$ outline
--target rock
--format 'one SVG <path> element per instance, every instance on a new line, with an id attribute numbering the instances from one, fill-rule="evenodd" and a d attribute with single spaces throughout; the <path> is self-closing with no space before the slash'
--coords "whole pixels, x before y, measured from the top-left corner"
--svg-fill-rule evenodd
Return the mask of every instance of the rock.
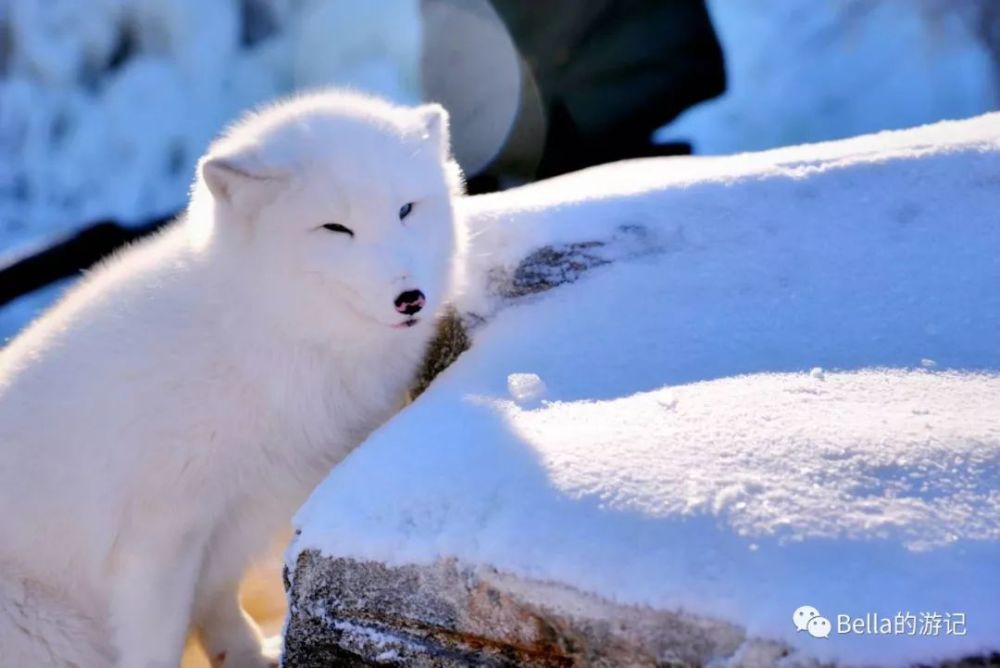
<path id="1" fill-rule="evenodd" d="M 292 582 L 289 623 L 286 632 L 284 666 L 306 668 L 335 665 L 362 666 L 400 665 L 445 668 L 470 666 L 521 666 L 539 668 L 563 666 L 627 666 L 700 665 L 733 655 L 741 648 L 748 657 L 764 651 L 782 656 L 788 649 L 765 644 L 749 651 L 744 631 L 730 624 L 680 613 L 614 604 L 565 586 L 531 581 L 487 569 L 466 566 L 449 559 L 422 566 L 411 565 L 395 567 L 350 559 L 325 557 L 313 550 L 300 553 Z"/>
<path id="2" fill-rule="evenodd" d="M 462 565 L 450 558 L 427 565 L 388 566 L 382 563 L 324 556 L 313 549 L 300 552 L 293 577 L 288 579 L 290 607 L 284 642 L 283 668 L 407 666 L 422 668 L 463 668 L 467 666 L 545 668 L 569 666 L 614 667 L 707 666 L 711 668 L 756 668 L 779 665 L 783 668 L 820 668 L 834 665 L 799 655 L 782 642 L 747 636 L 746 630 L 729 623 L 683 613 L 616 604 L 569 587 L 526 579 L 489 569 Z M 1000 668 L 1000 653 L 932 664 L 945 668 Z"/>
<path id="3" fill-rule="evenodd" d="M 426 389 L 434 378 L 457 359 L 471 345 L 468 333 L 468 327 L 454 308 L 449 308 L 437 323 L 435 336 L 432 340 L 425 355 L 424 360 L 418 372 L 416 380 L 410 390 L 410 400 L 415 399 Z"/>

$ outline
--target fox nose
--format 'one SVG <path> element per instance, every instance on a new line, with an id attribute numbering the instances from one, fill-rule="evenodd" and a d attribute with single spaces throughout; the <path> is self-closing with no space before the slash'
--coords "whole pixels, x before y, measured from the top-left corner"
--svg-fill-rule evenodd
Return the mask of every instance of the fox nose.
<path id="1" fill-rule="evenodd" d="M 425 306 L 425 296 L 420 290 L 408 290 L 400 294 L 395 298 L 394 303 L 396 311 L 409 316 L 417 313 Z"/>

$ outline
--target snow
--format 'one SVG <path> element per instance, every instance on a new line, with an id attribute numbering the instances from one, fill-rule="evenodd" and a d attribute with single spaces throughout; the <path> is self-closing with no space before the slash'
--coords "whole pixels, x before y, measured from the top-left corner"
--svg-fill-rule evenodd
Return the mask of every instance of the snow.
<path id="1" fill-rule="evenodd" d="M 517 402 L 522 405 L 529 404 L 536 402 L 543 398 L 547 391 L 547 388 L 542 380 L 537 374 L 527 373 L 513 373 L 508 376 L 507 383 L 508 391 L 511 397 Z"/>
<path id="2" fill-rule="evenodd" d="M 1000 113 L 967 121 L 728 158 L 655 159 L 604 166 L 504 193 L 466 199 L 462 206 L 473 234 L 467 290 L 457 302 L 461 311 L 483 317 L 470 349 L 423 394 L 334 469 L 294 519 L 300 533 L 287 557 L 313 547 L 331 556 L 423 565 L 443 556 L 578 588 L 616 601 L 686 611 L 732 621 L 754 635 L 780 640 L 819 660 L 899 665 L 997 649 L 995 630 L 1000 623 L 1000 398 L 1000 262 L 1000 225 Z M 521 260 L 547 244 L 600 258 L 573 283 L 513 300 L 496 289 Z M 842 634 L 836 615 L 892 617 L 900 612 L 966 613 L 967 634 L 924 637 Z M 815 606 L 833 625 L 828 640 L 797 632 L 791 614 L 803 605 Z M 522 390 L 543 384 L 545 399 L 524 401 Z"/>
<path id="3" fill-rule="evenodd" d="M 697 153 L 728 153 L 844 137 L 885 129 L 909 127 L 943 119 L 967 117 L 1000 108 L 1000 52 L 991 52 L 987 33 L 1000 16 L 989 0 L 971 2 L 868 0 L 823 1 L 809 0 L 709 0 L 709 9 L 726 57 L 728 91 L 720 98 L 695 107 L 657 133 L 661 140 L 691 140 Z"/>
<path id="4" fill-rule="evenodd" d="M 14 0 L 0 9 L 0 29 L 9 31 L 0 88 L 0 249 L 64 231 L 103 216 L 131 222 L 179 210 L 184 204 L 196 161 L 214 135 L 243 111 L 276 96 L 310 86 L 340 84 L 380 93 L 402 102 L 418 102 L 421 25 L 417 0 L 385 0 L 375 3 L 268 0 Z"/>

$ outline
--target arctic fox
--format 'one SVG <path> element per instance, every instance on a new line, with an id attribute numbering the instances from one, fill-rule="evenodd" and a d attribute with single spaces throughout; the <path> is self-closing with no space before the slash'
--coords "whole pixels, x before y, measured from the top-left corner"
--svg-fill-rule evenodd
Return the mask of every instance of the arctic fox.
<path id="1" fill-rule="evenodd" d="M 459 170 L 450 155 L 446 112 L 437 104 L 406 108 L 356 94 L 324 92 L 287 100 L 247 116 L 215 142 L 200 163 L 186 215 L 161 234 L 103 263 L 0 354 L 0 666 L 7 667 L 175 668 L 189 631 L 197 634 L 214 666 L 253 667 L 274 663 L 262 650 L 260 632 L 240 608 L 236 589 L 249 558 L 268 543 L 329 469 L 401 406 L 451 287 L 463 236 L 453 216 L 452 199 L 462 189 Z"/>

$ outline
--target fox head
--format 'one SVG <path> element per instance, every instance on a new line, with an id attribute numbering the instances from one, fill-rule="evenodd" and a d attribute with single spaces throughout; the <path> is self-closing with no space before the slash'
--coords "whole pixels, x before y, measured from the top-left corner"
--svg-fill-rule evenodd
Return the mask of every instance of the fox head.
<path id="1" fill-rule="evenodd" d="M 335 335 L 344 323 L 368 327 L 392 336 L 408 336 L 408 330 L 426 328 L 448 297 L 460 237 L 451 201 L 461 190 L 461 174 L 451 158 L 447 112 L 437 104 L 399 108 L 381 100 L 345 93 L 319 93 L 286 101 L 254 113 L 231 128 L 200 161 L 195 197 L 210 198 L 209 236 L 230 262 L 239 263 L 239 274 L 286 323 L 316 337 Z"/>

